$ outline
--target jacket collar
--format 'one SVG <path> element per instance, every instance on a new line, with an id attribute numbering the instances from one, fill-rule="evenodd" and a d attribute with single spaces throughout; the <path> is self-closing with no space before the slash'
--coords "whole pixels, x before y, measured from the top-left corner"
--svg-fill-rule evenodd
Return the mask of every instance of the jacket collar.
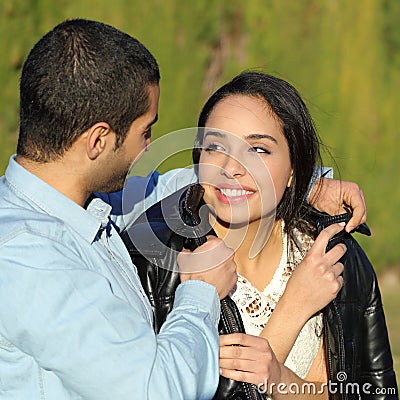
<path id="1" fill-rule="evenodd" d="M 352 214 L 350 211 L 337 215 L 332 216 L 325 213 L 322 213 L 314 209 L 312 213 L 312 219 L 316 227 L 318 232 L 331 225 L 336 223 L 345 222 L 346 224 L 351 220 Z M 352 232 L 358 232 L 367 236 L 371 236 L 371 232 L 367 224 L 363 223 L 353 230 Z"/>

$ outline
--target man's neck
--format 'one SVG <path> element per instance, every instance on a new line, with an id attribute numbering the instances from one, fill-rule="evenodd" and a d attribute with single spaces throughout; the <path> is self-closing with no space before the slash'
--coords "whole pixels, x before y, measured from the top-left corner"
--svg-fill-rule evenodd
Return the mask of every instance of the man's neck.
<path id="1" fill-rule="evenodd" d="M 16 162 L 30 172 L 79 205 L 82 206 L 84 205 L 91 192 L 85 190 L 83 175 L 77 174 L 75 171 L 75 167 L 68 161 L 62 158 L 56 161 L 52 161 L 44 163 L 36 162 L 30 160 L 22 156 L 16 156 Z"/>

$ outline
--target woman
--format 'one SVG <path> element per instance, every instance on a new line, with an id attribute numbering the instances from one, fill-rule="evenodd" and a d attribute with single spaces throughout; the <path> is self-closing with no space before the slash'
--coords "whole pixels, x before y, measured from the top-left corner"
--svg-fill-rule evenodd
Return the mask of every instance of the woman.
<path id="1" fill-rule="evenodd" d="M 299 387 L 306 382 L 315 382 L 315 393 L 295 393 L 300 398 L 352 398 L 353 394 L 340 390 L 329 394 L 324 384 L 359 384 L 360 391 L 363 384 L 371 384 L 370 389 L 396 387 L 385 321 L 375 274 L 367 258 L 353 238 L 334 222 L 347 222 L 350 215 L 327 217 L 319 215 L 307 205 L 306 197 L 313 170 L 319 160 L 319 142 L 307 109 L 296 90 L 282 79 L 256 72 L 248 72 L 238 76 L 215 92 L 206 103 L 199 117 L 199 129 L 193 153 L 194 163 L 198 165 L 199 186 L 191 187 L 177 203 L 174 196 L 164 202 L 171 206 L 156 204 L 124 237 L 155 310 L 156 331 L 160 328 L 172 303 L 174 289 L 179 282 L 179 274 L 173 271 L 177 253 L 184 247 L 194 249 L 206 234 L 216 234 L 234 249 L 239 278 L 236 290 L 222 304 L 220 333 L 246 332 L 252 335 L 237 334 L 221 336 L 220 364 L 222 376 L 229 379 L 222 379 L 215 398 L 262 398 L 254 385 L 278 399 L 283 395 L 276 385 Z M 150 232 L 168 247 L 155 248 Z M 179 204 L 167 218 L 163 211 Z M 164 270 L 166 258 L 170 260 L 170 270 Z M 386 396 L 367 397 L 393 399 L 398 395 Z M 134 247 L 130 239 L 141 237 Z M 336 243 L 342 243 L 325 252 L 329 240 L 329 249 Z M 150 230 L 143 229 L 145 220 Z M 323 233 L 314 241 L 317 235 L 324 227 Z"/>

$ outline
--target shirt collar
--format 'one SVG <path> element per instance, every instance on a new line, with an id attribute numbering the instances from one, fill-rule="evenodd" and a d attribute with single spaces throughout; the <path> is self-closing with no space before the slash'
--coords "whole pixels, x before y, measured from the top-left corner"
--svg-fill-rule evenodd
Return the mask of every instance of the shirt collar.
<path id="1" fill-rule="evenodd" d="M 34 208 L 61 220 L 66 224 L 76 231 L 86 240 L 91 244 L 95 239 L 100 227 L 107 225 L 109 215 L 111 210 L 111 206 L 98 198 L 93 199 L 89 204 L 86 210 L 45 182 L 27 170 L 15 161 L 15 155 L 11 156 L 9 164 L 5 173 L 5 177 L 12 189 L 18 197 L 25 197 Z"/>

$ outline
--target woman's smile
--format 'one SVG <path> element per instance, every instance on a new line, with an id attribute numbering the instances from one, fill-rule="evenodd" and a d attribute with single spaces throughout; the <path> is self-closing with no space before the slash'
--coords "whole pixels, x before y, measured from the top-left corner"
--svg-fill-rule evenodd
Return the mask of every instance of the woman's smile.
<path id="1" fill-rule="evenodd" d="M 221 202 L 225 204 L 239 204 L 247 201 L 254 195 L 256 191 L 244 186 L 236 185 L 222 184 L 224 185 L 218 185 L 215 189 L 217 198 Z"/>

